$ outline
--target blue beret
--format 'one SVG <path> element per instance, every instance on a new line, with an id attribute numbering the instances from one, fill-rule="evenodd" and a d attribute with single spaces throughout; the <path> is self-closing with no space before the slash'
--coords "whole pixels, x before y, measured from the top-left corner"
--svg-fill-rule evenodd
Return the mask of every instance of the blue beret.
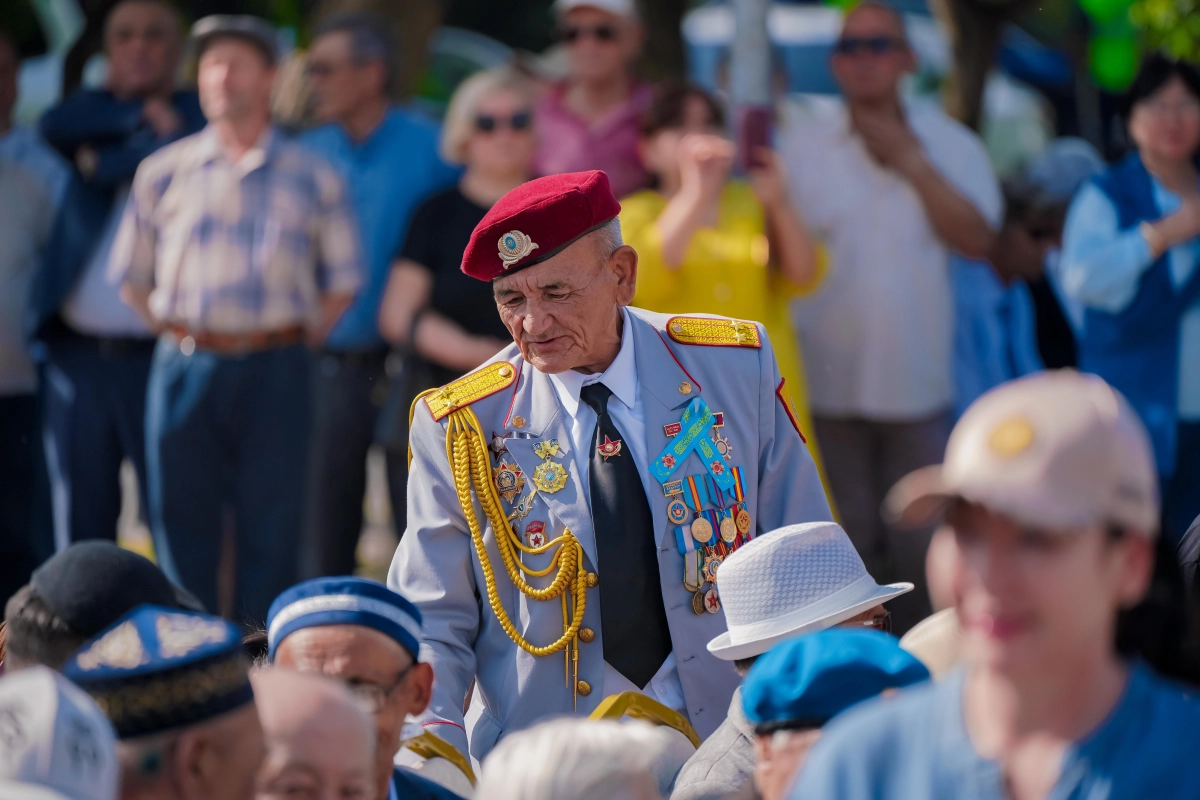
<path id="1" fill-rule="evenodd" d="M 744 680 L 741 691 L 743 709 L 748 719 L 758 728 L 816 728 L 857 703 L 876 696 L 887 689 L 903 687 L 929 679 L 929 672 L 921 662 L 900 647 L 897 639 L 883 632 L 837 627 L 782 642 L 757 660 Z"/>
<path id="2" fill-rule="evenodd" d="M 382 584 L 365 579 L 349 577 L 332 577 L 309 580 L 287 589 L 277 597 L 270 607 L 267 618 L 269 657 L 273 662 L 278 645 L 291 633 L 304 628 L 332 625 L 358 625 L 374 629 L 394 639 L 416 659 L 419 653 L 422 619 L 419 611 L 412 603 Z"/>
<path id="3" fill-rule="evenodd" d="M 120 739 L 145 736 L 201 722 L 254 701 L 249 676 L 249 661 L 242 649 L 240 631 L 226 620 L 205 614 L 150 605 L 140 605 L 84 645 L 63 665 L 63 674 L 90 694 L 110 718 Z"/>

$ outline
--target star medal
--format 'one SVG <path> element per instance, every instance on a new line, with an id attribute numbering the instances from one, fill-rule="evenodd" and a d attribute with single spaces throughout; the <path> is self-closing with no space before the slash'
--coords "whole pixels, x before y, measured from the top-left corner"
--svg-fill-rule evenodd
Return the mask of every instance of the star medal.
<path id="1" fill-rule="evenodd" d="M 670 521 L 675 524 L 683 524 L 689 518 L 689 512 L 685 503 L 677 497 L 669 502 L 667 508 L 667 516 Z"/>
<path id="2" fill-rule="evenodd" d="M 503 436 L 494 432 L 493 431 L 489 447 L 489 449 L 493 454 L 496 459 L 499 459 L 502 453 L 507 452 L 507 448 Z"/>
<path id="3" fill-rule="evenodd" d="M 704 608 L 708 613 L 715 614 L 721 610 L 721 605 L 717 591 L 714 587 L 704 594 Z"/>
<path id="4" fill-rule="evenodd" d="M 705 612 L 705 604 L 706 594 L 698 588 L 693 595 L 692 600 L 692 606 L 693 612 L 697 615 L 703 615 Z"/>
<path id="5" fill-rule="evenodd" d="M 695 518 L 690 527 L 692 536 L 697 542 L 706 544 L 712 540 L 713 534 L 713 529 L 710 523 L 703 516 Z"/>
<path id="6" fill-rule="evenodd" d="M 718 430 L 714 427 L 712 432 L 712 436 L 717 452 L 726 460 L 731 459 L 732 447 L 727 437 L 721 436 Z"/>
<path id="7" fill-rule="evenodd" d="M 525 534 L 529 548 L 539 548 L 546 544 L 545 523 L 541 521 L 532 521 L 525 527 Z"/>
<path id="8" fill-rule="evenodd" d="M 597 445 L 597 451 L 603 458 L 605 462 L 611 457 L 620 456 L 622 448 L 622 443 L 620 439 L 616 440 L 612 440 L 605 434 L 604 442 Z"/>
<path id="9" fill-rule="evenodd" d="M 728 544 L 732 544 L 736 540 L 738 533 L 738 529 L 735 520 L 729 516 L 725 516 L 720 521 L 720 536 L 723 541 Z"/>
<path id="10" fill-rule="evenodd" d="M 743 508 L 738 510 L 735 518 L 735 522 L 737 529 L 742 535 L 746 535 L 750 532 L 752 523 L 751 516 L 747 510 Z"/>
<path id="11" fill-rule="evenodd" d="M 494 477 L 498 491 L 507 503 L 511 503 L 524 487 L 525 483 L 525 478 L 518 466 L 502 461 L 495 471 Z"/>
<path id="12" fill-rule="evenodd" d="M 568 481 L 568 474 L 562 465 L 556 462 L 544 461 L 534 470 L 533 482 L 538 490 L 547 494 L 552 494 L 564 488 Z"/>
<path id="13" fill-rule="evenodd" d="M 560 446 L 557 438 L 536 444 L 533 449 L 536 455 L 543 460 L 559 455 L 560 451 Z"/>
<path id="14" fill-rule="evenodd" d="M 722 558 L 718 555 L 714 553 L 708 556 L 704 564 L 704 576 L 707 581 L 715 583 L 719 566 L 722 562 Z"/>

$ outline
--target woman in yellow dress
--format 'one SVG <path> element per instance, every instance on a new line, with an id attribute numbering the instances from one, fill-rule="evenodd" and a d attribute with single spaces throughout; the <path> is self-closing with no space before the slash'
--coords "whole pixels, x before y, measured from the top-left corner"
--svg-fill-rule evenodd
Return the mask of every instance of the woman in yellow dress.
<path id="1" fill-rule="evenodd" d="M 709 313 L 762 322 L 766 328 L 805 437 L 812 433 L 803 366 L 788 307 L 791 298 L 814 290 L 826 271 L 824 251 L 809 234 L 788 197 L 785 174 L 779 155 L 765 147 L 755 154 L 762 167 L 750 171 L 749 182 L 730 178 L 736 148 L 724 135 L 724 113 L 717 100 L 696 86 L 681 86 L 663 91 L 644 117 L 640 147 L 644 163 L 657 181 L 657 188 L 640 191 L 622 200 L 620 219 L 624 238 L 639 254 L 638 282 L 633 305 L 662 313 Z M 807 439 L 810 451 L 821 469 L 815 439 Z"/>

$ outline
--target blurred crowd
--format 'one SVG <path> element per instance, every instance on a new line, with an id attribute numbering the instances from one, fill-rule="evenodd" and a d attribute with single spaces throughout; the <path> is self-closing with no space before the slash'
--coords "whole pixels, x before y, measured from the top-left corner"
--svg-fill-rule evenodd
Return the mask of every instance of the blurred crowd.
<path id="1" fill-rule="evenodd" d="M 835 110 L 784 97 L 771 109 L 733 109 L 698 85 L 649 85 L 633 71 L 645 37 L 633 0 L 555 0 L 568 74 L 552 81 L 518 63 L 476 73 L 457 87 L 441 122 L 391 102 L 396 54 L 384 24 L 360 12 L 322 18 L 302 59 L 310 124 L 298 131 L 271 118 L 281 52 L 272 26 L 254 17 L 207 16 L 188 32 L 167 0 L 121 0 L 104 24 L 105 86 L 75 90 L 30 129 L 13 124 L 19 58 L 0 31 L 0 592 L 8 600 L 0 693 L 0 798 L 42 797 L 22 788 L 41 784 L 71 800 L 285 797 L 678 798 L 759 797 L 1197 797 L 1178 750 L 1199 719 L 1191 591 L 1200 550 L 1200 80 L 1194 65 L 1148 54 L 1122 105 L 1130 152 L 1111 165 L 1082 139 L 1059 139 L 1012 180 L 999 182 L 977 134 L 901 89 L 915 63 L 899 13 L 870 1 L 847 14 L 830 59 L 843 99 Z M 383 450 L 393 518 L 402 537 L 408 504 L 410 406 L 421 393 L 470 372 L 511 342 L 491 287 L 459 270 L 472 233 L 497 201 L 534 177 L 603 169 L 621 202 L 618 235 L 638 253 L 635 306 L 656 312 L 713 314 L 761 322 L 838 523 L 803 523 L 760 537 L 724 562 L 720 590 L 728 620 L 741 592 L 793 585 L 817 563 L 811 594 L 708 645 L 744 678 L 722 726 L 704 742 L 666 709 L 634 707 L 643 722 L 552 720 L 505 737 L 481 766 L 412 721 L 428 707 L 434 671 L 422 657 L 420 611 L 395 591 L 353 576 L 364 518 L 368 450 Z M 115 547 L 123 462 L 132 463 L 156 564 Z M 838 604 L 838 590 L 858 581 L 874 586 L 869 603 Z M 822 732 L 843 710 L 916 683 L 896 701 L 873 701 Z M 178 84 L 184 58 L 196 60 L 196 88 Z M 1008 460 L 1030 449 L 1039 461 L 1021 470 Z"/>

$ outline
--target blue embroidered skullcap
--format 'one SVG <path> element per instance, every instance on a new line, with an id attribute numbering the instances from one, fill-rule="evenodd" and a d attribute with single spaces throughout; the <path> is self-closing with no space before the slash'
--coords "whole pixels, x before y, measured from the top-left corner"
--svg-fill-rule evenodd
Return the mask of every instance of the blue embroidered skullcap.
<path id="1" fill-rule="evenodd" d="M 789 728 L 816 728 L 857 703 L 877 696 L 885 690 L 907 686 L 929 679 L 929 672 L 921 662 L 900 647 L 897 639 L 883 632 L 836 627 L 782 642 L 756 661 L 742 684 L 741 693 L 744 713 L 760 732 Z"/>
<path id="2" fill-rule="evenodd" d="M 418 658 L 421 635 L 422 617 L 417 608 L 407 600 L 384 585 L 370 580 L 351 577 L 328 577 L 305 581 L 284 591 L 272 603 L 267 616 L 269 659 L 273 661 L 279 644 L 291 633 L 304 628 L 332 625 L 358 625 L 374 629 L 394 639 L 411 654 L 414 659 Z"/>
<path id="3" fill-rule="evenodd" d="M 112 722 L 119 739 L 137 738 L 199 723 L 254 701 L 249 676 L 249 661 L 242 648 L 240 630 L 226 620 L 206 614 L 141 604 L 85 644 L 64 664 L 63 674 L 90 694 Z"/>

